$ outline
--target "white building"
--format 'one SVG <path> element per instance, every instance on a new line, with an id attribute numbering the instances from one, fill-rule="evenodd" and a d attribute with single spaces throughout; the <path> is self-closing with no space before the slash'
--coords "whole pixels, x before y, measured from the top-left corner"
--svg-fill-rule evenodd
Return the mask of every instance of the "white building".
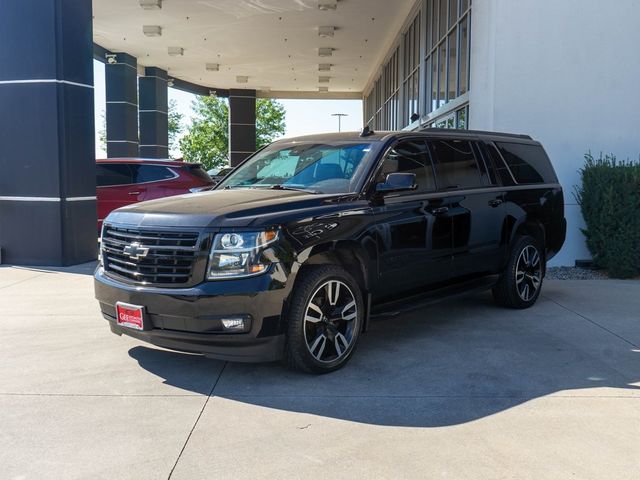
<path id="1" fill-rule="evenodd" d="M 640 114 L 640 1 L 636 0 L 480 0 L 418 0 L 365 90 L 365 121 L 374 128 L 415 128 L 426 125 L 527 133 L 544 144 L 564 187 L 568 227 L 566 244 L 553 261 L 552 265 L 572 265 L 576 259 L 590 258 L 581 231 L 583 222 L 574 194 L 585 152 L 612 153 L 621 158 L 637 159 L 640 153 L 638 118 Z M 419 114 L 419 120 L 411 121 L 412 114 Z"/>

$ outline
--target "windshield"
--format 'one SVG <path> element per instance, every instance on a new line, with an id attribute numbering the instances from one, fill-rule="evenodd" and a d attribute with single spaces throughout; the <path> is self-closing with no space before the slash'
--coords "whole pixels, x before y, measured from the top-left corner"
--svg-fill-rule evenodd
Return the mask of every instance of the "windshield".
<path id="1" fill-rule="evenodd" d="M 238 168 L 220 184 L 218 188 L 254 188 L 299 189 L 315 193 L 348 193 L 356 191 L 358 187 L 358 180 L 362 177 L 361 171 L 365 164 L 364 160 L 372 149 L 371 143 L 340 142 L 333 144 L 319 144 L 315 143 L 299 144 L 273 144 L 258 153 Z"/>

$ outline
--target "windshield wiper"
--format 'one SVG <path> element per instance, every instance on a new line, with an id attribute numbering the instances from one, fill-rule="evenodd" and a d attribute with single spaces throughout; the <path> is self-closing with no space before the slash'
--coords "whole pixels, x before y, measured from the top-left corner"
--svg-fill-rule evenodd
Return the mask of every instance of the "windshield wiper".
<path id="1" fill-rule="evenodd" d="M 269 187 L 270 189 L 277 190 L 283 190 L 300 191 L 314 194 L 321 193 L 318 191 L 306 188 L 299 187 L 295 187 L 281 184 L 274 184 Z"/>

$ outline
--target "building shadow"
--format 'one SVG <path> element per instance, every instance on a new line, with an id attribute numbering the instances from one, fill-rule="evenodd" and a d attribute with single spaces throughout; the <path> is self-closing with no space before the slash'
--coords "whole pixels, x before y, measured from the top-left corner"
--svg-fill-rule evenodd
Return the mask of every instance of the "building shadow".
<path id="1" fill-rule="evenodd" d="M 332 374 L 315 376 L 288 371 L 280 364 L 227 364 L 216 386 L 214 396 L 258 406 L 376 425 L 423 427 L 457 425 L 489 416 L 534 399 L 550 395 L 570 395 L 572 390 L 594 389 L 572 394 L 603 395 L 608 392 L 601 387 L 640 391 L 633 383 L 640 382 L 640 352 L 588 325 L 575 315 L 564 313 L 552 302 L 543 299 L 526 313 L 495 307 L 487 293 L 470 297 L 448 301 L 390 320 L 377 320 L 360 340 L 357 351 L 348 366 Z M 143 368 L 165 379 L 165 383 L 207 395 L 200 376 L 219 370 L 222 363 L 201 357 L 138 346 L 128 352 Z M 582 326 L 592 338 L 578 330 Z"/>
<path id="2" fill-rule="evenodd" d="M 39 273 L 67 273 L 83 275 L 89 275 L 93 276 L 95 270 L 97 266 L 97 260 L 91 262 L 65 267 L 57 267 L 35 266 L 31 267 L 10 265 L 8 264 L 4 265 L 0 265 L 0 268 L 10 268 L 16 270 L 21 270 Z"/>

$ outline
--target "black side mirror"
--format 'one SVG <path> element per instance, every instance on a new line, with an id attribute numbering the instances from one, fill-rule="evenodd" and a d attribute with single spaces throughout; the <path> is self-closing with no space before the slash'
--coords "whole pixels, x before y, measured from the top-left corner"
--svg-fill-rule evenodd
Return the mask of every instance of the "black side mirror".
<path id="1" fill-rule="evenodd" d="M 416 175 L 412 173 L 392 173 L 387 175 L 385 182 L 376 184 L 376 192 L 383 193 L 413 190 L 417 188 L 416 179 Z"/>

